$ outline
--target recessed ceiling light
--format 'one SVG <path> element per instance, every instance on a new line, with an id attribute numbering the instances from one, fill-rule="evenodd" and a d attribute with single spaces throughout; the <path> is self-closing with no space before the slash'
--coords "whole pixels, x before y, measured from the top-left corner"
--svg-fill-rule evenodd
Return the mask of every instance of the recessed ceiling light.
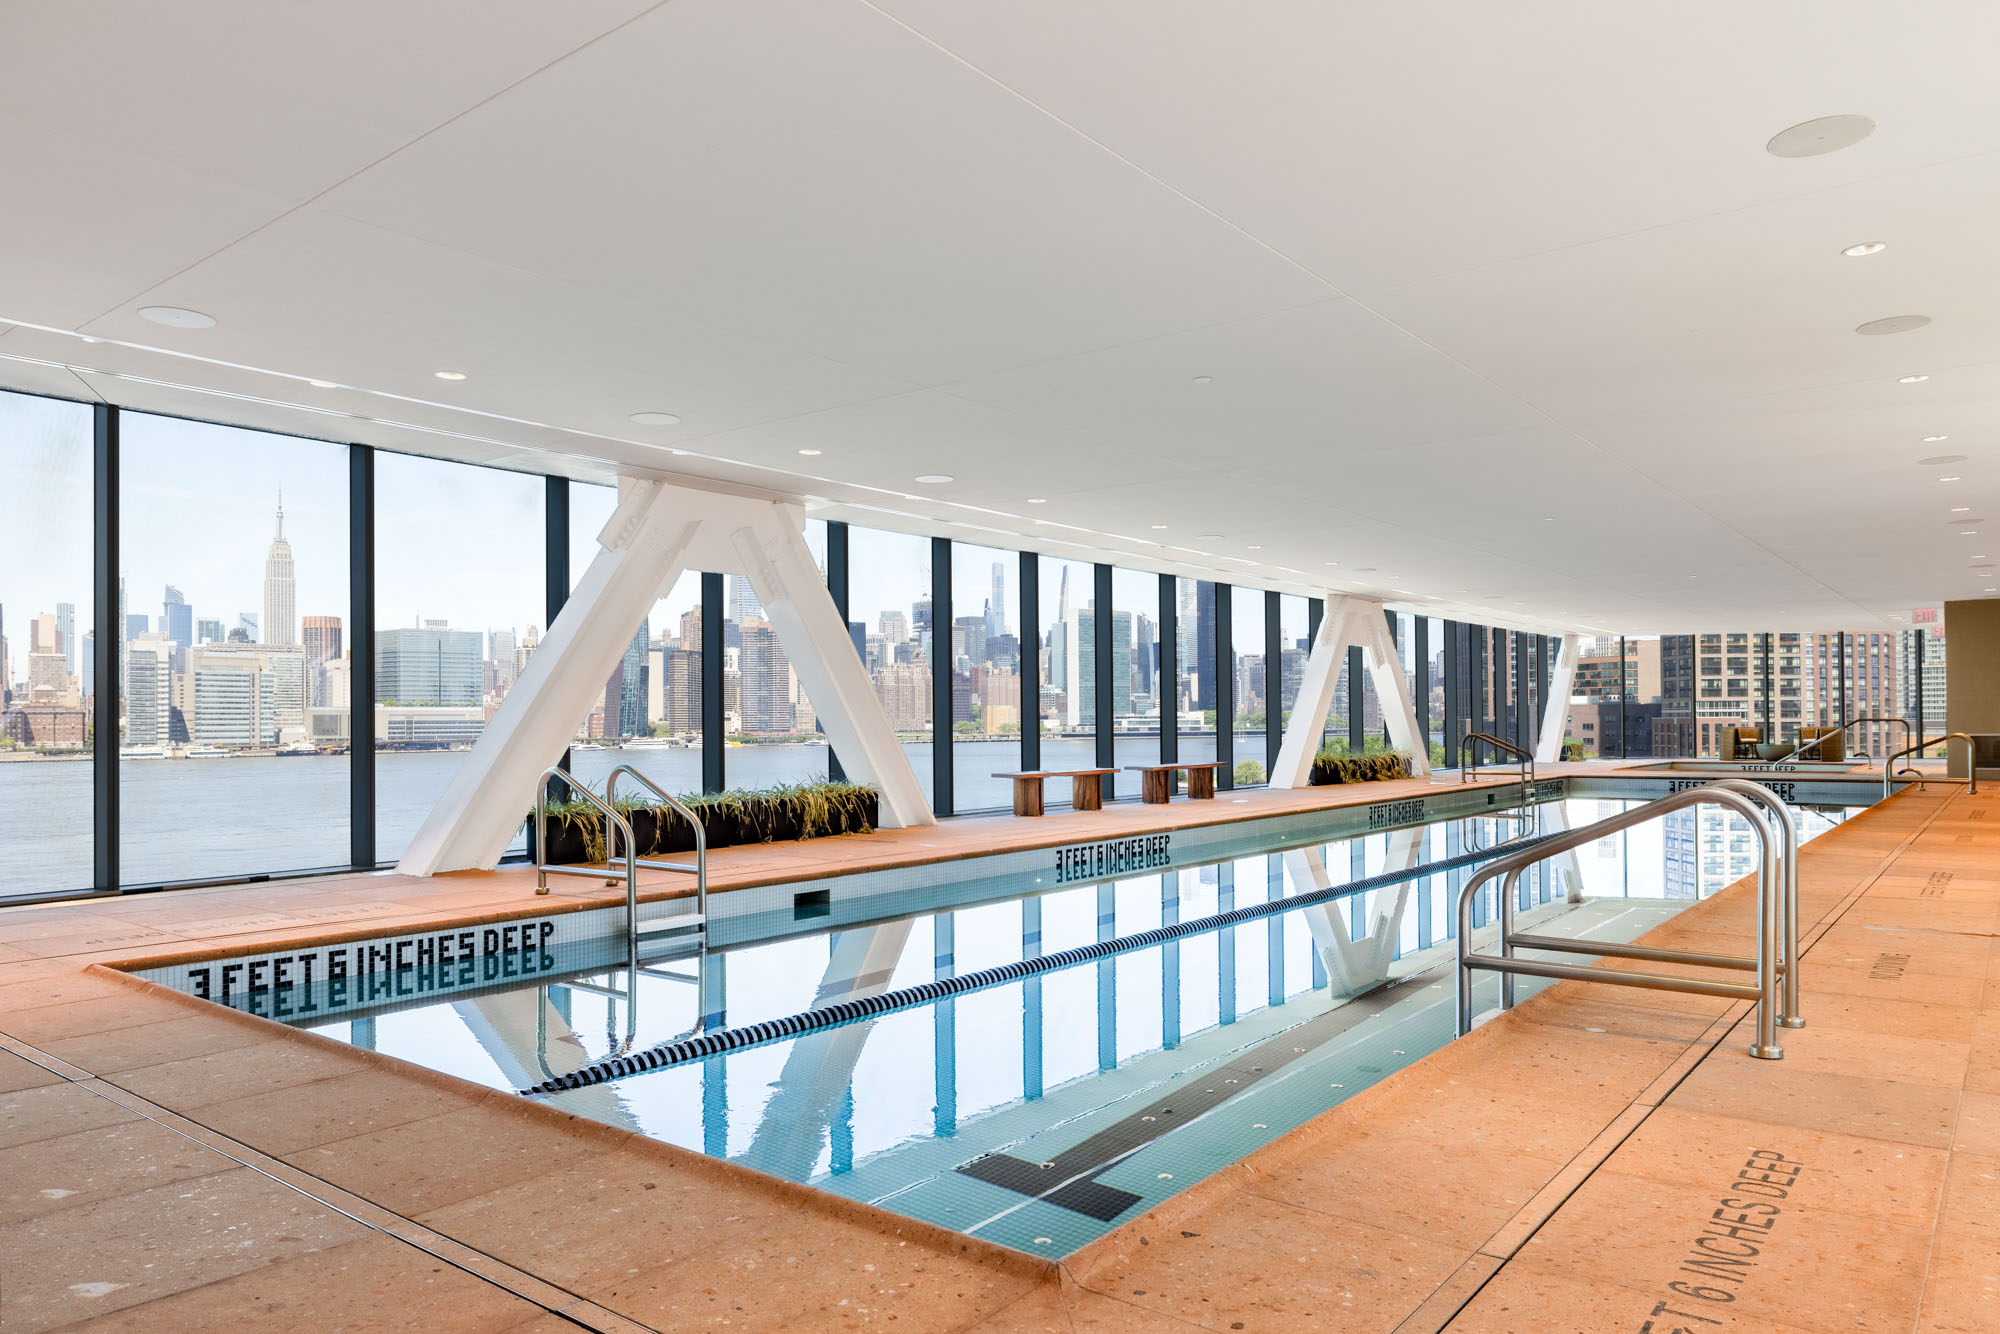
<path id="1" fill-rule="evenodd" d="M 1931 323 L 1931 317 L 1919 314 L 1907 314 L 1872 320 L 1857 326 L 1854 331 L 1858 334 L 1870 336 L 1895 334 L 1920 329 Z"/>
<path id="2" fill-rule="evenodd" d="M 1970 507 L 1968 506 L 1962 506 L 1958 507 L 1953 507 L 1951 512 L 1956 513 L 1964 513 L 1969 511 Z"/>
<path id="3" fill-rule="evenodd" d="M 1328 560 L 1322 563 L 1329 567 L 1338 565 L 1337 561 Z"/>
<path id="4" fill-rule="evenodd" d="M 1786 128 L 1767 141 L 1766 152 L 1781 158 L 1801 158 L 1817 156 L 1848 148 L 1867 138 L 1877 126 L 1871 118 L 1853 114 L 1843 114 L 1812 119 Z"/>
<path id="5" fill-rule="evenodd" d="M 1218 534 L 1204 534 L 1198 536 L 1196 540 L 1205 541 L 1214 541 L 1221 540 L 1222 535 Z"/>
<path id="6" fill-rule="evenodd" d="M 1250 545 L 1245 549 L 1254 551 L 1262 549 L 1261 545 Z"/>
<path id="7" fill-rule="evenodd" d="M 1359 573 L 1372 573 L 1377 572 L 1377 567 L 1357 567 L 1354 572 Z"/>
<path id="8" fill-rule="evenodd" d="M 953 476 L 942 474 L 924 474 L 916 476 L 914 480 L 920 484 L 933 485 L 940 485 L 949 483 L 954 480 Z"/>
<path id="9" fill-rule="evenodd" d="M 1556 521 L 1557 516 L 1553 515 L 1542 516 L 1542 521 L 1547 522 L 1551 522 Z"/>
<path id="10" fill-rule="evenodd" d="M 1959 535 L 1965 537 L 1973 537 L 1979 535 L 1977 530 L 1962 530 Z"/>
<path id="11" fill-rule="evenodd" d="M 1212 376 L 1204 375 L 1193 377 L 1193 382 L 1197 384 L 1206 384 L 1212 382 Z"/>
<path id="12" fill-rule="evenodd" d="M 204 329 L 214 327 L 217 322 L 215 318 L 199 311 L 171 306 L 148 306 L 137 311 L 141 317 L 153 323 L 180 329 Z"/>
<path id="13" fill-rule="evenodd" d="M 462 381 L 467 378 L 464 373 L 446 370 L 434 371 L 434 377 L 442 380 L 453 381 Z"/>
<path id="14" fill-rule="evenodd" d="M 1964 461 L 1968 456 L 1961 454 L 1945 454 L 1925 458 L 1918 461 L 1920 466 L 1935 466 L 1949 464 Z"/>
<path id="15" fill-rule="evenodd" d="M 1030 498 L 1026 503 L 1033 504 L 1041 504 L 1046 503 L 1046 498 Z"/>
<path id="16" fill-rule="evenodd" d="M 1943 476 L 1937 479 L 1942 483 L 1954 483 L 1963 479 L 1959 476 L 1953 475 L 1951 476 Z"/>
<path id="17" fill-rule="evenodd" d="M 1899 377 L 1898 383 L 1905 384 L 1913 384 L 1925 382 L 1930 378 L 1928 374 L 1914 374 Z"/>
<path id="18" fill-rule="evenodd" d="M 1941 442 L 1950 438 L 1949 436 L 1940 434 L 1923 437 L 1923 442 L 1930 443 Z"/>
<path id="19" fill-rule="evenodd" d="M 1155 524 L 1151 526 L 1153 530 L 1164 530 L 1169 526 L 1165 524 Z"/>
<path id="20" fill-rule="evenodd" d="M 822 451 L 815 448 L 802 448 L 797 451 L 801 456 L 817 456 L 821 455 Z"/>
<path id="21" fill-rule="evenodd" d="M 1863 257 L 1873 255 L 1884 251 L 1888 246 L 1883 242 L 1868 242 L 1849 246 L 1841 252 L 1844 257 Z"/>
<path id="22" fill-rule="evenodd" d="M 318 388 L 327 389 L 339 387 L 336 383 L 317 379 L 312 379 L 307 382 L 312 386 Z"/>
<path id="23" fill-rule="evenodd" d="M 656 411 L 646 411 L 631 414 L 629 420 L 637 424 L 653 426 L 672 426 L 680 424 L 681 419 L 675 414 Z"/>

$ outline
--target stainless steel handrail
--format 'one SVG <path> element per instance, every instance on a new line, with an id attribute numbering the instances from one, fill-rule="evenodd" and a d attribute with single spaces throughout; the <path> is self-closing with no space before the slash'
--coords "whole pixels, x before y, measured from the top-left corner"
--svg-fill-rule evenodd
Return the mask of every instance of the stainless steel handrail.
<path id="1" fill-rule="evenodd" d="M 1712 785 L 1740 792 L 1762 805 L 1783 836 L 1779 859 L 1781 880 L 1780 891 L 1783 910 L 1779 955 L 1782 974 L 1783 1002 L 1777 1023 L 1786 1028 L 1803 1028 L 1806 1022 L 1801 1013 L 1799 970 L 1791 964 L 1798 956 L 1798 868 L 1800 841 L 1798 827 L 1786 802 L 1773 791 L 1755 780 L 1744 778 L 1719 779 Z"/>
<path id="2" fill-rule="evenodd" d="M 620 775 L 629 775 L 648 789 L 665 804 L 683 816 L 692 828 L 695 840 L 695 863 L 691 867 L 686 864 L 641 860 L 635 864 L 647 868 L 680 871 L 693 871 L 696 876 L 697 903 L 696 908 L 698 922 L 706 929 L 708 887 L 705 827 L 692 809 L 630 764 L 622 764 L 613 769 L 606 780 L 606 801 L 615 804 L 615 785 Z"/>
<path id="3" fill-rule="evenodd" d="M 1464 1036 L 1472 1027 L 1472 974 L 1476 968 L 1500 973 L 1502 1008 L 1513 1005 L 1512 977 L 1518 974 L 1755 1000 L 1759 1002 L 1757 1040 L 1749 1050 L 1760 1059 L 1781 1059 L 1778 1030 L 1783 1004 L 1781 974 L 1797 970 L 1794 960 L 1778 958 L 1785 916 L 1784 878 L 1779 869 L 1780 845 L 1764 815 L 1763 803 L 1729 787 L 1707 784 L 1677 792 L 1574 831 L 1552 835 L 1535 846 L 1495 859 L 1478 870 L 1460 890 L 1457 905 L 1457 1032 Z M 1745 816 L 1759 840 L 1757 953 L 1752 957 L 1713 955 L 1588 940 L 1516 934 L 1513 929 L 1515 886 L 1526 867 L 1610 834 L 1648 822 L 1680 808 L 1707 803 L 1719 804 Z M 1625 958 L 1755 971 L 1759 980 L 1753 985 L 1516 958 L 1515 947 L 1604 957 Z M 1499 892 L 1499 956 L 1472 952 L 1472 902 L 1486 883 L 1504 875 Z"/>
<path id="4" fill-rule="evenodd" d="M 1939 737 L 1935 737 L 1894 753 L 1885 760 L 1883 772 L 1883 797 L 1891 796 L 1893 779 L 1903 777 L 1914 777 L 1920 791 L 1927 781 L 1968 782 L 1968 795 L 1977 794 L 1977 748 L 1973 736 L 1964 732 L 1952 732 Z M 1948 748 L 1951 740 L 1963 740 L 1966 744 L 1968 774 L 1966 780 L 1944 775 L 1924 774 L 1912 769 L 1899 774 L 1891 774 L 1895 761 L 1905 755 L 1921 751 L 1942 741 Z"/>
<path id="5" fill-rule="evenodd" d="M 1793 751 L 1772 763 L 1781 763 L 1795 758 L 1809 748 L 1817 749 L 1825 742 L 1843 734 L 1850 728 L 1864 723 L 1895 724 L 1903 727 L 1906 741 L 1914 733 L 1907 719 L 1895 717 L 1858 717 L 1849 720 L 1832 731 L 1798 744 Z"/>
<path id="6" fill-rule="evenodd" d="M 635 839 L 630 825 L 606 799 L 600 799 L 559 766 L 551 766 L 541 774 L 537 789 L 535 813 L 535 850 L 537 873 L 537 894 L 548 893 L 547 875 L 553 869 L 558 873 L 575 873 L 567 868 L 551 868 L 547 860 L 546 812 L 549 781 L 560 777 L 572 790 L 607 818 L 606 864 L 610 866 L 615 847 L 610 833 L 621 832 L 625 839 L 626 931 L 629 961 L 636 968 L 638 960 L 638 947 Z"/>
<path id="7" fill-rule="evenodd" d="M 1525 786 L 1534 782 L 1534 760 L 1532 752 L 1509 740 L 1485 732 L 1468 732 L 1461 742 L 1461 783 L 1476 779 L 1478 771 L 1478 751 L 1470 743 L 1480 741 L 1491 745 L 1505 753 L 1516 756 L 1521 768 L 1521 780 Z"/>

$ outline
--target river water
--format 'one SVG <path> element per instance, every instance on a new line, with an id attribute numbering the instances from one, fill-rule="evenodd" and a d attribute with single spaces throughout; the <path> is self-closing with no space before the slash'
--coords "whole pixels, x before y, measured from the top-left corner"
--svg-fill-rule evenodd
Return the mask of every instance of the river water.
<path id="1" fill-rule="evenodd" d="M 127 760 L 121 762 L 121 868 L 124 884 L 143 884 L 344 866 L 349 858 L 348 765 L 345 756 L 239 757 L 207 760 Z M 87 761 L 0 761 L 0 898 L 90 887 L 92 879 L 92 765 Z M 453 752 L 390 752 L 377 755 L 377 851 L 384 863 L 398 857 L 467 755 Z M 1011 784 L 991 774 L 1020 767 L 1017 741 L 958 741 L 953 748 L 955 803 L 959 812 L 1011 807 Z M 701 751 L 658 748 L 619 750 L 585 748 L 574 751 L 573 772 L 598 791 L 611 768 L 628 762 L 675 794 L 700 790 Z M 809 745 L 746 745 L 726 751 L 728 786 L 753 788 L 826 776 L 828 749 Z M 1089 738 L 1044 737 L 1041 754 L 1044 768 L 1089 767 L 1095 758 Z M 1158 757 L 1157 737 L 1129 737 L 1117 741 L 1118 765 L 1152 762 Z M 927 795 L 931 789 L 931 745 L 906 742 L 905 749 Z M 1236 755 L 1263 764 L 1263 733 L 1238 733 Z M 1183 738 L 1181 757 L 1194 760 L 1214 754 L 1211 736 Z M 1067 804 L 1068 783 L 1048 783 L 1049 805 Z M 1118 794 L 1136 796 L 1138 774 L 1119 774 Z"/>

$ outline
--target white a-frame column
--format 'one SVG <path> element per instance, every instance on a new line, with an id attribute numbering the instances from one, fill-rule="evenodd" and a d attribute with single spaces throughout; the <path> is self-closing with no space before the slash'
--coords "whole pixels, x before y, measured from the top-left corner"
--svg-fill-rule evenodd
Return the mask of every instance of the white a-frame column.
<path id="1" fill-rule="evenodd" d="M 1534 757 L 1536 763 L 1551 763 L 1560 759 L 1566 712 L 1576 673 L 1582 645 L 1582 637 L 1577 634 L 1565 634 L 1562 639 L 1554 672 L 1549 684 L 1540 731 Z"/>
<path id="2" fill-rule="evenodd" d="M 417 875 L 494 866 L 532 805 L 540 772 L 557 761 L 654 603 L 688 569 L 747 574 L 849 778 L 878 788 L 884 827 L 931 824 L 935 820 L 804 542 L 801 507 L 771 499 L 628 478 L 621 481 L 619 505 L 599 536 L 600 550 L 489 724 L 405 853 L 397 870 Z"/>
<path id="3" fill-rule="evenodd" d="M 1318 750 L 1339 674 L 1349 646 L 1361 647 L 1377 693 L 1391 745 L 1410 754 L 1413 774 L 1424 778 L 1430 775 L 1428 738 L 1419 737 L 1413 704 L 1380 601 L 1334 594 L 1327 599 L 1326 612 L 1312 647 L 1268 786 L 1275 788 L 1307 787 L 1312 760 Z"/>

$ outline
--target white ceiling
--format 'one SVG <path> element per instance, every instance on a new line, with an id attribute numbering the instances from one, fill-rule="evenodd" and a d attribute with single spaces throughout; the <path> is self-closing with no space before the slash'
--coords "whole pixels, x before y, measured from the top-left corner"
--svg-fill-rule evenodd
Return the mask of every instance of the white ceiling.
<path id="1" fill-rule="evenodd" d="M 1947 521 L 1955 504 L 2000 523 L 2000 80 L 2000 5 L 1802 0 L 1677 5 L 1395 3 L 963 0 L 470 0 L 294 6 L 227 0 L 149 7 L 80 0 L 0 13 L 0 385 L 602 480 L 620 469 L 700 476 L 800 495 L 827 516 L 1309 592 L 1356 589 L 1434 614 L 1548 629 L 1864 628 L 2000 583 Z M 1849 112 L 1879 123 L 1862 144 L 1821 158 L 1778 159 L 1763 144 L 1789 124 Z M 216 328 L 169 330 L 136 315 L 156 303 L 206 311 Z M 1900 336 L 1856 336 L 1863 321 L 1917 312 L 1934 323 Z M 634 426 L 640 411 L 678 413 L 679 427 Z M 1838 252 L 1873 239 L 1891 248 L 1862 260 Z"/>

